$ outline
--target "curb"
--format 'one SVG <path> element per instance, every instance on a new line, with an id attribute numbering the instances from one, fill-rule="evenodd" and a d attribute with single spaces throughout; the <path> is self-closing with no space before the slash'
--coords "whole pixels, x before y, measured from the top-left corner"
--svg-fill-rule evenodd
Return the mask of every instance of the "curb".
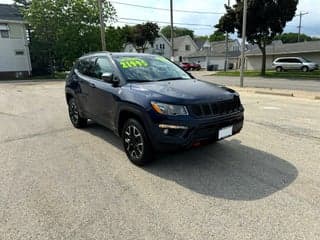
<path id="1" fill-rule="evenodd" d="M 294 94 L 292 93 L 284 93 L 274 92 L 260 91 L 256 91 L 253 93 L 258 94 L 273 95 L 279 96 L 290 97 L 294 97 Z M 320 98 L 319 99 L 320 101 Z"/>

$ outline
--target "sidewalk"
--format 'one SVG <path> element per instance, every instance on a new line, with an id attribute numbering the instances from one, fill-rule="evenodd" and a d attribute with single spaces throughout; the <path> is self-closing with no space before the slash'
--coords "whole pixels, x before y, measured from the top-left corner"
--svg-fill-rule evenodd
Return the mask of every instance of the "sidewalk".
<path id="1" fill-rule="evenodd" d="M 319 80 L 315 79 L 308 79 L 304 80 L 298 79 L 273 78 L 254 77 L 245 77 L 244 82 L 245 87 L 251 88 L 278 89 L 297 91 L 318 92 L 320 96 L 320 76 Z M 234 86 L 239 87 L 240 83 L 240 77 L 219 76 L 215 76 L 213 72 L 201 71 L 197 72 L 193 70 L 191 73 L 195 78 L 215 83 L 228 86 Z"/>

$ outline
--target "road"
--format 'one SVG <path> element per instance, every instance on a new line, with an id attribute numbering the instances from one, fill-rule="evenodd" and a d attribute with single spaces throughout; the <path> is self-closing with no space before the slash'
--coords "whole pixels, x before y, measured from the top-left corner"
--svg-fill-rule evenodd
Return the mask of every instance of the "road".
<path id="1" fill-rule="evenodd" d="M 272 78 L 250 77 L 245 77 L 245 87 L 271 88 L 278 89 L 283 89 L 298 90 L 305 91 L 320 92 L 320 75 L 318 80 L 302 80 L 288 79 Z M 212 76 L 208 76 L 212 73 L 206 71 L 202 71 L 196 72 L 191 72 L 196 78 L 216 83 L 223 85 L 232 86 L 240 86 L 240 78 L 238 77 Z"/>
<path id="2" fill-rule="evenodd" d="M 74 130 L 68 119 L 62 83 L 0 84 L 0 239 L 69 239 L 133 239 L 278 239 L 320 239 L 320 107 L 319 101 L 242 93 L 242 97 L 246 110 L 246 122 L 242 133 L 230 139 L 211 145 L 176 154 L 163 154 L 152 164 L 144 168 L 135 167 L 126 158 L 121 146 L 121 141 L 109 131 L 94 124 L 83 130 Z"/>

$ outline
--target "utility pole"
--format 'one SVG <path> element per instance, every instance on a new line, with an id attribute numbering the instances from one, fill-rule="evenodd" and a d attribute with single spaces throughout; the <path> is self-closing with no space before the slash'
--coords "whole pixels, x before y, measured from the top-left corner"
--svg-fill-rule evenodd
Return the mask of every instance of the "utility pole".
<path id="1" fill-rule="evenodd" d="M 299 23 L 298 30 L 299 28 L 298 37 L 298 42 L 300 42 L 301 31 L 302 27 L 302 17 L 305 15 L 310 14 L 308 12 L 302 13 L 304 12 L 300 12 L 300 14 L 296 16 L 299 16 L 300 20 L 299 18 Z"/>
<path id="2" fill-rule="evenodd" d="M 241 59 L 241 64 L 240 81 L 240 87 L 244 87 L 244 79 L 245 61 L 245 50 L 246 38 L 246 34 L 247 16 L 247 0 L 243 0 L 244 5 L 243 8 L 243 14 L 242 39 Z"/>
<path id="3" fill-rule="evenodd" d="M 104 15 L 104 11 L 103 4 L 104 0 L 98 0 L 99 10 L 100 25 L 101 35 L 101 41 L 102 51 L 106 51 L 106 45 L 105 28 Z"/>
<path id="4" fill-rule="evenodd" d="M 228 69 L 228 60 L 229 44 L 229 36 L 228 32 L 226 32 L 225 41 L 225 58 L 224 71 L 226 72 Z M 230 0 L 228 0 L 228 7 L 230 7 Z"/>
<path id="5" fill-rule="evenodd" d="M 173 18 L 173 0 L 170 0 L 170 9 L 171 25 L 171 61 L 174 61 L 174 33 Z"/>

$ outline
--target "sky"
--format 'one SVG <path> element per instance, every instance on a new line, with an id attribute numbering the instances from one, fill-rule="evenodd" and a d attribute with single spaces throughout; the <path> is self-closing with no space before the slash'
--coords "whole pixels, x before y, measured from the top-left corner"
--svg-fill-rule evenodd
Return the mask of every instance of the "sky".
<path id="1" fill-rule="evenodd" d="M 116 9 L 119 21 L 130 23 L 141 23 L 141 21 L 125 20 L 120 18 L 142 19 L 141 20 L 170 22 L 170 13 L 167 11 L 163 11 L 148 9 L 146 9 L 118 4 L 116 2 L 126 3 L 140 5 L 150 6 L 160 8 L 169 8 L 170 0 L 116 0 L 111 1 Z M 190 13 L 174 12 L 174 22 L 179 23 L 184 23 L 205 25 L 207 26 L 190 26 L 176 25 L 182 27 L 186 27 L 194 30 L 196 35 L 209 35 L 214 31 L 214 27 L 208 27 L 207 25 L 213 26 L 218 23 L 218 21 L 221 15 L 207 14 L 209 15 Z M 297 13 L 301 11 L 310 13 L 302 17 L 302 32 L 309 35 L 320 37 L 320 29 L 319 25 L 320 21 L 319 14 L 320 16 L 320 4 L 317 4 L 318 0 L 300 0 L 299 3 Z M 225 12 L 224 5 L 228 0 L 173 0 L 174 9 L 197 11 L 216 12 L 221 13 Z M 299 17 L 295 17 L 292 21 L 288 23 L 285 32 L 298 32 Z M 12 3 L 12 0 L 0 0 L 0 3 Z M 124 25 L 124 23 L 118 23 L 114 25 Z M 159 23 L 160 27 L 168 24 L 163 24 Z M 235 1 L 231 0 L 232 5 Z"/>

